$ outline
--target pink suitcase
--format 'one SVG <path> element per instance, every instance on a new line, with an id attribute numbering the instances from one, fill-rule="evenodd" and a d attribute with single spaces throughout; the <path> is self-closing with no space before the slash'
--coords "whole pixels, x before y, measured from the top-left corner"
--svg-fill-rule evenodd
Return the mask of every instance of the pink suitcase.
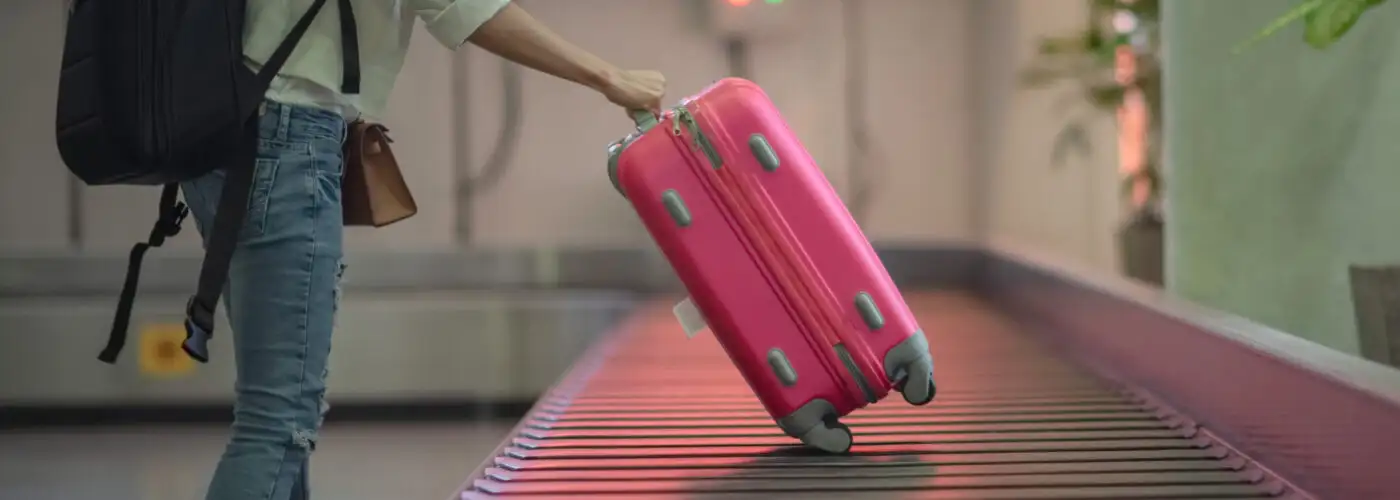
<path id="1" fill-rule="evenodd" d="M 902 391 L 905 400 L 918 406 L 930 402 L 935 394 L 928 342 L 879 259 L 824 175 L 791 131 L 767 95 L 753 82 L 730 77 L 716 83 L 657 119 L 646 112 L 637 116 L 638 131 L 610 146 L 609 173 L 616 187 L 628 199 L 686 287 L 707 325 L 782 430 L 810 446 L 836 453 L 846 453 L 853 441 L 850 430 L 838 418 L 885 397 L 892 388 Z"/>

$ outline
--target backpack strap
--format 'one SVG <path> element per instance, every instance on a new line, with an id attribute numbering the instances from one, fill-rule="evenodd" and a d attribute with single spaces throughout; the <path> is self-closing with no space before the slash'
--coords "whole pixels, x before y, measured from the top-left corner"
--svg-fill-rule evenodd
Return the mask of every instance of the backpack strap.
<path id="1" fill-rule="evenodd" d="M 244 140 L 229 159 L 219 204 L 202 265 L 196 294 L 187 301 L 185 327 L 187 337 L 181 348 L 192 358 L 202 363 L 209 360 L 207 344 L 214 330 L 214 312 L 225 284 L 240 230 L 243 226 L 253 182 L 258 143 L 258 116 L 252 114 L 245 125 L 242 136 Z M 360 85 L 360 67 L 357 29 L 350 0 L 337 0 L 342 40 L 342 93 L 358 94 Z M 298 22 L 256 75 L 259 87 L 264 93 L 295 48 L 326 1 L 317 0 Z"/>
<path id="2" fill-rule="evenodd" d="M 107 363 L 114 363 L 127 340 L 128 328 L 143 261 L 146 252 L 153 247 L 161 247 L 167 238 L 176 236 L 181 231 L 181 224 L 190 211 L 183 202 L 178 201 L 178 185 L 172 183 L 163 186 L 160 200 L 158 220 L 154 225 L 146 241 L 135 244 L 129 254 L 127 271 L 107 345 L 99 355 L 99 359 Z"/>
<path id="3" fill-rule="evenodd" d="M 342 93 L 348 95 L 359 94 L 360 88 L 361 72 L 357 25 L 353 10 L 349 0 L 338 0 L 338 7 L 340 27 L 342 39 L 341 45 L 343 70 L 342 79 Z"/>
<path id="4" fill-rule="evenodd" d="M 337 0 L 341 34 L 342 76 L 341 93 L 349 95 L 358 94 L 360 90 L 361 72 L 357 25 L 350 0 Z M 304 15 L 297 22 L 284 40 L 269 57 L 256 76 L 258 88 L 267 89 L 286 62 L 309 27 L 314 18 L 325 4 L 326 0 L 316 0 Z"/>
<path id="5" fill-rule="evenodd" d="M 232 258 L 246 214 L 254 176 L 257 151 L 259 118 L 255 115 L 246 119 L 241 131 L 242 135 L 234 153 L 226 157 L 225 177 L 220 196 L 220 200 L 208 238 L 205 257 L 202 263 L 196 293 L 187 301 L 185 322 L 186 338 L 181 348 L 192 358 L 202 363 L 209 360 L 207 344 L 214 330 L 214 312 L 227 278 Z"/>

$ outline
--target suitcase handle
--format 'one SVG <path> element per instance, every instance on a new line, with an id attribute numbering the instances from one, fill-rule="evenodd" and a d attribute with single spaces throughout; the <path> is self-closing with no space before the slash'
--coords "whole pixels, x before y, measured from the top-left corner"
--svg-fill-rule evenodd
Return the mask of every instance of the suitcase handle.
<path id="1" fill-rule="evenodd" d="M 645 132 L 656 126 L 658 123 L 657 117 L 650 111 L 646 110 L 630 110 L 630 115 L 640 131 Z"/>

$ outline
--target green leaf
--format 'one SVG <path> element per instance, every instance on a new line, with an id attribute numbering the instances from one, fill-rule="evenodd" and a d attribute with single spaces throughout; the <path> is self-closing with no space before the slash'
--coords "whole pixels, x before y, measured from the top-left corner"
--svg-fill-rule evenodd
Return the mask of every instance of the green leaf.
<path id="1" fill-rule="evenodd" d="M 1138 17 L 1141 21 L 1154 22 L 1158 21 L 1160 10 L 1160 5 L 1159 0 L 1137 0 L 1132 2 L 1128 2 L 1124 7 Z"/>
<path id="2" fill-rule="evenodd" d="M 1325 4 L 1332 0 L 1308 0 L 1273 21 L 1257 34 L 1232 49 L 1235 54 L 1241 53 L 1261 41 L 1275 34 L 1293 23 L 1303 19 Z"/>
<path id="3" fill-rule="evenodd" d="M 1336 42 L 1354 27 L 1364 12 L 1383 2 L 1375 0 L 1328 0 L 1316 9 L 1312 10 L 1305 18 L 1305 26 L 1304 39 L 1311 46 L 1317 49 L 1324 49 Z"/>
<path id="4" fill-rule="evenodd" d="M 1119 37 L 1114 37 L 1113 39 L 1105 40 L 1096 47 L 1093 53 L 1096 61 L 1101 65 L 1111 67 L 1115 65 L 1120 41 Z M 1127 40 L 1125 35 L 1121 40 Z"/>
<path id="5" fill-rule="evenodd" d="M 1081 34 L 1083 41 L 1083 47 L 1089 52 L 1096 53 L 1102 49 L 1106 43 L 1103 31 L 1097 27 L 1092 27 Z"/>
<path id="6" fill-rule="evenodd" d="M 1304 21 L 1304 42 L 1317 49 L 1325 49 L 1338 41 L 1352 29 L 1366 11 L 1383 4 L 1387 0 L 1307 0 L 1274 21 L 1263 30 L 1250 39 L 1234 48 L 1233 52 L 1238 54 L 1260 41 L 1273 35 L 1294 22 L 1300 20 Z"/>

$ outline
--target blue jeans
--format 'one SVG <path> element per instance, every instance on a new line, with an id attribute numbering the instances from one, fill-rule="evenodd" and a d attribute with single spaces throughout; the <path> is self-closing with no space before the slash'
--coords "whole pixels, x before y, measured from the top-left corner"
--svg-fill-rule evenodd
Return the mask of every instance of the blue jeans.
<path id="1" fill-rule="evenodd" d="M 232 261 L 223 301 L 228 316 L 237 368 L 236 396 L 232 436 L 211 480 L 207 500 L 300 500 L 308 498 L 308 460 L 314 449 L 326 405 L 324 399 L 330 343 L 339 297 L 343 242 L 341 188 L 343 167 L 342 146 L 348 125 L 338 113 L 269 102 L 260 110 L 259 143 L 255 176 L 246 217 Z M 219 200 L 225 172 L 217 171 L 180 186 L 206 244 Z"/>

